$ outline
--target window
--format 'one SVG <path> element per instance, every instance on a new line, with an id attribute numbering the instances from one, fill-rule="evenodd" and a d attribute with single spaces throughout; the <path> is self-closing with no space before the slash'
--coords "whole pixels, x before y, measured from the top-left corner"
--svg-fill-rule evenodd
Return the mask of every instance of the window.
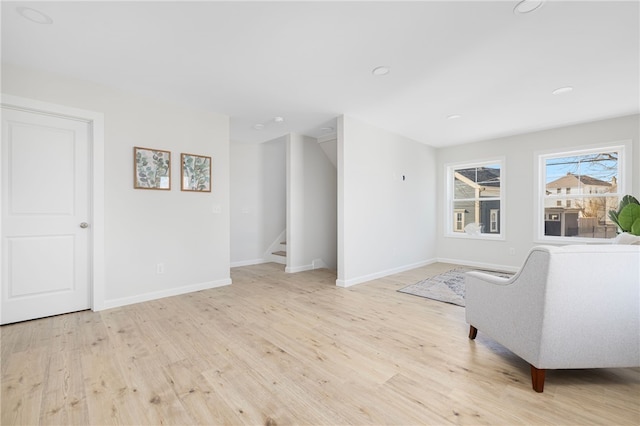
<path id="1" fill-rule="evenodd" d="M 452 236 L 482 238 L 502 238 L 502 223 L 504 216 L 503 188 L 502 184 L 503 174 L 503 160 L 496 160 L 478 163 L 459 165 L 451 165 L 447 167 L 448 200 L 447 206 L 448 212 L 446 217 L 452 218 L 452 222 L 447 225 L 447 235 Z M 477 232 L 464 231 L 473 227 Z M 476 226 L 469 227 L 470 223 Z"/>
<path id="2" fill-rule="evenodd" d="M 497 209 L 491 209 L 490 212 L 490 232 L 494 233 L 499 231 L 498 230 L 498 214 L 499 210 Z"/>
<path id="3" fill-rule="evenodd" d="M 539 199 L 537 203 L 538 215 L 538 240 L 561 240 L 606 239 L 616 237 L 617 228 L 608 217 L 608 210 L 617 210 L 619 201 L 624 191 L 621 187 L 623 164 L 624 146 L 612 146 L 608 147 L 539 155 Z"/>

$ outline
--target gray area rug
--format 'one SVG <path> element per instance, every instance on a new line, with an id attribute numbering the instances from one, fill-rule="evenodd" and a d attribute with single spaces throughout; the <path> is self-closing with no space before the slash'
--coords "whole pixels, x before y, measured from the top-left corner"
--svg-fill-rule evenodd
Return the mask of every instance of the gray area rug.
<path id="1" fill-rule="evenodd" d="M 510 278 L 514 274 L 500 271 L 483 270 L 475 268 L 459 267 L 443 273 L 426 279 L 398 290 L 400 292 L 440 301 L 464 307 L 465 303 L 464 297 L 465 295 L 465 272 L 470 271 L 479 271 L 492 274 L 497 276 Z"/>

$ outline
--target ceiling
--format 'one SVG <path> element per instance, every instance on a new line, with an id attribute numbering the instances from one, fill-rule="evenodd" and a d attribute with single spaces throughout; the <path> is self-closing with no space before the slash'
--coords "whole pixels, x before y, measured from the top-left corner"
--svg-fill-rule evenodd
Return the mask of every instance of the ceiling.
<path id="1" fill-rule="evenodd" d="M 435 147 L 441 147 L 640 112 L 640 10 L 638 1 L 550 1 L 530 14 L 513 13 L 517 1 L 259 2 L 148 2 L 2 2 L 2 62 L 44 70 L 229 115 L 231 138 L 234 143 L 259 143 L 292 132 L 321 137 L 335 132 L 336 117 L 344 114 Z M 34 9 L 50 17 L 53 23 L 41 24 L 25 19 L 16 11 L 20 7 Z M 378 66 L 390 67 L 389 75 L 375 76 L 371 71 Z M 570 85 L 574 91 L 553 96 L 554 89 Z M 276 123 L 274 117 L 284 117 L 283 123 Z"/>

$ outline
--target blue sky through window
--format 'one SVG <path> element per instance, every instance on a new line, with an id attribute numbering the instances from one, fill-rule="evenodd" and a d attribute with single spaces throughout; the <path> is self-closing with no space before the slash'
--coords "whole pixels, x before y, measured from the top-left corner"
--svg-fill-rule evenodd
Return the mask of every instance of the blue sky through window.
<path id="1" fill-rule="evenodd" d="M 560 178 L 570 173 L 578 175 L 589 176 L 603 181 L 610 182 L 613 176 L 617 178 L 618 170 L 618 152 L 605 152 L 575 156 L 553 158 L 545 160 L 546 174 L 546 184 Z"/>

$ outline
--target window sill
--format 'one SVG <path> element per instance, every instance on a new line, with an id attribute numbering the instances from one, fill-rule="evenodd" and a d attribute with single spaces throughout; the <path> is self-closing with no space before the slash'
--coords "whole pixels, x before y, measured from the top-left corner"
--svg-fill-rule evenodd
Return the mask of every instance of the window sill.
<path id="1" fill-rule="evenodd" d="M 503 241 L 506 239 L 504 234 L 485 234 L 473 235 L 462 232 L 460 233 L 446 233 L 444 237 L 450 238 L 461 239 L 465 239 L 493 241 Z"/>
<path id="2" fill-rule="evenodd" d="M 539 237 L 533 240 L 534 244 L 544 245 L 548 244 L 559 245 L 566 245 L 589 244 L 612 244 L 613 238 L 595 238 L 573 237 Z"/>

